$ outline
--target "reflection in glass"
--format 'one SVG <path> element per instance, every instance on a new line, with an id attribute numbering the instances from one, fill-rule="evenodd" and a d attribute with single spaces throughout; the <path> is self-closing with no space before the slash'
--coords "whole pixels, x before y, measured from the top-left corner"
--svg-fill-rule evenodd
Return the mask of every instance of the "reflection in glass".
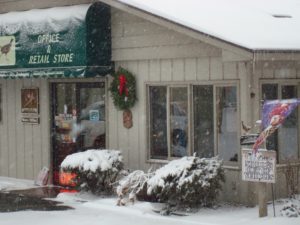
<path id="1" fill-rule="evenodd" d="M 80 129 L 81 130 L 79 138 L 80 138 L 81 146 L 83 149 L 90 148 L 105 148 L 105 88 L 93 87 L 81 87 L 79 92 L 80 96 L 80 115 L 79 119 Z"/>
<path id="2" fill-rule="evenodd" d="M 105 87 L 103 82 L 99 82 L 95 83 L 54 83 L 52 86 L 53 106 L 52 104 L 53 116 L 53 179 L 55 184 L 58 184 L 59 168 L 61 163 L 65 158 L 68 155 L 91 148 L 92 149 L 105 148 Z"/>
<path id="3" fill-rule="evenodd" d="M 188 131 L 187 127 L 188 121 L 187 111 L 188 104 L 187 87 L 174 87 L 170 89 L 170 119 L 171 141 L 171 156 L 176 157 L 181 157 L 187 155 L 187 149 Z"/>
<path id="4" fill-rule="evenodd" d="M 72 114 L 72 109 L 76 109 L 76 95 L 75 93 L 76 89 L 76 85 L 73 83 L 58 83 L 60 84 L 56 84 L 56 89 L 57 93 L 56 98 L 57 96 L 56 103 L 56 114 Z"/>
<path id="5" fill-rule="evenodd" d="M 294 109 L 294 110 L 286 119 L 283 124 L 279 129 L 278 141 L 280 144 L 280 157 L 282 160 L 286 160 L 297 159 L 298 157 L 298 125 L 297 127 L 298 121 L 298 107 Z M 286 99 L 297 98 L 297 86 L 293 86 L 289 85 L 291 86 L 282 86 L 281 90 L 282 94 L 282 99 Z"/>
<path id="6" fill-rule="evenodd" d="M 263 84 L 262 87 L 262 92 L 263 100 L 271 100 L 278 99 L 278 85 L 276 84 Z M 266 148 L 269 150 L 273 150 L 277 151 L 278 149 L 278 130 L 277 130 L 267 138 L 266 143 Z M 278 157 L 278 154 L 277 155 Z"/>
<path id="7" fill-rule="evenodd" d="M 237 123 L 238 119 L 237 112 L 237 91 L 236 87 L 229 86 L 227 87 L 217 87 L 216 92 L 216 98 L 217 120 L 217 124 L 218 151 L 221 158 L 226 161 L 238 161 L 238 151 L 239 147 L 238 138 L 238 128 Z"/>
<path id="8" fill-rule="evenodd" d="M 214 156 L 214 132 L 213 103 L 213 86 L 193 86 L 193 98 L 194 120 L 194 152 L 196 152 L 198 156 L 202 158 L 202 157 L 209 158 Z"/>
<path id="9" fill-rule="evenodd" d="M 151 86 L 149 89 L 150 111 L 150 140 L 151 158 L 156 159 L 166 159 L 168 156 L 167 129 L 167 97 L 166 99 L 167 93 L 167 88 L 160 86 Z"/>

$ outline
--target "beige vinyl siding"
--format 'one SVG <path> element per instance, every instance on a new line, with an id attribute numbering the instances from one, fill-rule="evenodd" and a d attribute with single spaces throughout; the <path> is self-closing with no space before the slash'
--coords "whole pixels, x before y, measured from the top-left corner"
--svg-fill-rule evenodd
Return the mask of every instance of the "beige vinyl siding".
<path id="1" fill-rule="evenodd" d="M 1 79 L 3 103 L 3 120 L 0 124 L 1 139 L 0 140 L 0 175 L 21 178 L 34 179 L 43 166 L 50 167 L 50 129 L 49 104 L 48 83 L 46 79 Z M 36 125 L 30 124 L 25 124 L 21 122 L 21 89 L 25 87 L 38 87 L 40 94 L 40 123 Z"/>
<path id="2" fill-rule="evenodd" d="M 122 111 L 117 111 L 110 97 L 109 102 L 109 148 L 120 148 L 123 152 L 125 164 L 129 169 L 135 169 L 137 168 L 146 169 L 154 165 L 147 161 L 148 148 L 147 123 L 147 100 L 146 83 L 165 84 L 170 81 L 172 84 L 193 83 L 201 84 L 201 82 L 214 81 L 221 82 L 225 80 L 229 81 L 242 79 L 247 83 L 246 75 L 247 71 L 246 64 L 237 60 L 229 61 L 229 54 L 226 55 L 226 61 L 223 60 L 222 50 L 166 28 L 152 23 L 137 17 L 112 8 L 112 57 L 115 62 L 116 69 L 121 66 L 127 69 L 135 75 L 137 83 L 137 92 L 138 100 L 136 104 L 132 109 L 133 117 L 133 126 L 130 130 L 123 127 Z M 244 88 L 249 85 L 243 84 Z M 247 117 L 247 113 L 242 113 Z"/>
<path id="3" fill-rule="evenodd" d="M 109 98 L 109 148 L 119 148 L 123 153 L 126 168 L 133 170 L 138 168 L 146 170 L 150 168 L 155 169 L 160 167 L 163 163 L 148 160 L 148 153 L 147 102 L 147 93 L 146 84 L 191 84 L 224 83 L 227 81 L 239 81 L 241 96 L 242 99 L 240 109 L 241 119 L 247 123 L 251 124 L 250 93 L 252 89 L 248 86 L 251 82 L 252 64 L 246 62 L 244 56 L 239 59 L 236 54 L 226 51 L 224 55 L 221 49 L 207 44 L 174 31 L 151 23 L 142 19 L 114 9 L 112 11 L 112 46 L 113 50 L 112 55 L 116 68 L 121 66 L 127 69 L 135 75 L 137 83 L 137 92 L 138 100 L 136 104 L 132 109 L 133 119 L 133 126 L 130 130 L 123 127 L 122 111 L 118 111 L 113 104 L 111 98 Z M 253 188 L 250 184 L 241 181 L 239 165 L 232 169 L 228 168 L 226 171 L 226 176 L 229 180 L 224 186 L 226 193 L 221 199 L 237 202 L 253 202 L 254 197 Z"/>
<path id="4" fill-rule="evenodd" d="M 8 106 L 7 108 L 8 102 L 8 92 L 7 94 L 8 87 L 7 83 L 10 81 L 6 80 L 3 80 L 1 81 L 2 87 L 2 106 L 3 104 L 2 111 L 2 121 L 0 127 L 0 131 L 1 137 L 0 135 L 1 140 L 0 159 L 0 171 L 2 176 L 9 176 L 9 155 L 8 136 L 8 121 L 7 123 L 8 117 Z"/>
<path id="5" fill-rule="evenodd" d="M 161 59 L 195 57 L 206 56 L 210 56 L 214 57 L 223 55 L 221 49 L 203 43 L 197 40 L 155 24 L 129 14 L 116 10 L 112 9 L 112 57 L 113 61 L 136 60 Z"/>

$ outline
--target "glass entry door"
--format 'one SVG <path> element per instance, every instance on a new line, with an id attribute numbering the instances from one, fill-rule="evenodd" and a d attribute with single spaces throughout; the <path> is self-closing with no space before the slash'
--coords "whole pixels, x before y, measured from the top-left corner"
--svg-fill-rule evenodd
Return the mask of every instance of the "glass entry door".
<path id="1" fill-rule="evenodd" d="M 54 184 L 58 184 L 59 177 L 59 168 L 61 163 L 67 155 L 77 152 L 84 151 L 88 149 L 101 149 L 105 148 L 106 131 L 105 110 L 105 82 L 98 82 L 96 83 L 54 83 L 51 88 L 52 90 L 52 134 L 53 164 Z"/>

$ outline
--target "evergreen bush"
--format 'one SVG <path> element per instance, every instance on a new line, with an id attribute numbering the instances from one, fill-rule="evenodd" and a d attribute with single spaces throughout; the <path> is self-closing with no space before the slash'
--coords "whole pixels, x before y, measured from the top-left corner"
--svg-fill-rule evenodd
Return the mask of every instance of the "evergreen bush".
<path id="1" fill-rule="evenodd" d="M 112 150 L 94 150 L 96 149 L 83 152 L 75 153 L 66 157 L 66 159 L 62 162 L 61 167 L 61 171 L 66 172 L 73 173 L 77 174 L 73 181 L 76 183 L 76 188 L 81 191 L 90 191 L 94 194 L 103 194 L 101 193 L 111 194 L 113 191 L 113 187 L 112 185 L 116 180 L 123 168 L 123 162 L 122 157 L 120 151 Z"/>
<path id="2" fill-rule="evenodd" d="M 171 207 L 182 208 L 191 207 L 193 208 L 201 206 L 210 207 L 215 204 L 218 194 L 221 189 L 221 182 L 224 182 L 224 172 L 221 166 L 222 162 L 216 158 L 209 159 L 192 156 L 193 157 L 184 157 L 180 159 L 171 161 L 166 165 L 156 171 L 152 177 L 147 182 L 147 195 L 154 195 L 161 202 L 167 203 L 167 207 Z"/>

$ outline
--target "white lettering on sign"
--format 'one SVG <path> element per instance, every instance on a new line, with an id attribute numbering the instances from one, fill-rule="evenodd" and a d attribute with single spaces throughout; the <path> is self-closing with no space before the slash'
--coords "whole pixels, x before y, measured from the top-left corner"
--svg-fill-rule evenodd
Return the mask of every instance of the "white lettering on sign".
<path id="1" fill-rule="evenodd" d="M 30 56 L 29 60 L 29 64 L 45 64 L 49 63 L 49 55 L 32 55 L 34 56 Z"/>
<path id="2" fill-rule="evenodd" d="M 38 36 L 38 43 L 44 44 L 47 43 L 45 44 L 50 43 L 56 43 L 60 41 L 60 34 L 58 33 L 54 33 L 56 34 L 43 34 Z"/>
<path id="3" fill-rule="evenodd" d="M 52 51 L 52 44 L 60 42 L 60 36 L 59 32 L 54 34 L 44 34 L 38 35 L 38 36 L 37 40 L 39 44 L 48 44 L 44 47 L 46 47 L 46 54 L 42 55 L 31 55 L 29 58 L 28 64 L 47 64 L 52 63 L 56 64 L 61 63 L 72 63 L 75 57 L 74 53 L 62 53 L 58 54 L 50 55 Z"/>
<path id="4" fill-rule="evenodd" d="M 259 150 L 257 154 L 256 155 L 252 155 L 252 149 L 243 149 L 242 152 L 242 180 L 248 181 L 261 182 L 271 183 L 275 183 L 276 165 L 276 151 Z"/>
<path id="5" fill-rule="evenodd" d="M 55 54 L 53 59 L 53 63 L 62 63 L 69 62 L 73 62 L 74 53 L 69 53 L 65 54 Z"/>

